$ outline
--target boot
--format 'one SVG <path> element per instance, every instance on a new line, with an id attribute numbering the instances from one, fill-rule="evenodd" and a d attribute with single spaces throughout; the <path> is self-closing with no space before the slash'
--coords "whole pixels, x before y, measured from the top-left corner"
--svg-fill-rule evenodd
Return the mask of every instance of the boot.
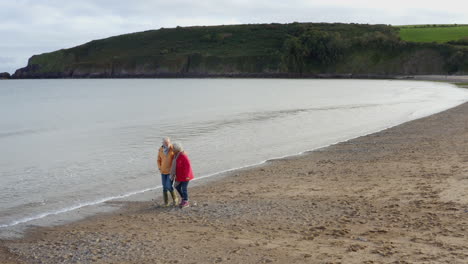
<path id="1" fill-rule="evenodd" d="M 166 191 L 164 191 L 163 194 L 164 202 L 164 206 L 167 207 L 170 205 L 169 202 L 168 192 Z"/>
<path id="2" fill-rule="evenodd" d="M 173 200 L 173 205 L 176 206 L 178 205 L 179 201 L 177 194 L 176 195 L 175 191 L 172 191 L 170 192 Z"/>

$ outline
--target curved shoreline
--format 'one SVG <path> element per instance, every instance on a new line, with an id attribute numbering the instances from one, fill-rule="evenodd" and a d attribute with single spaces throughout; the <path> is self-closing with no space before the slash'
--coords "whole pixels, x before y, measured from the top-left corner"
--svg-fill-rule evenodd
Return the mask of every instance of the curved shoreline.
<path id="1" fill-rule="evenodd" d="M 169 242 L 158 238 L 180 229 L 188 233 L 176 234 L 175 241 L 197 241 L 189 234 L 206 232 L 212 241 L 193 246 L 185 251 L 201 262 L 215 260 L 220 253 L 239 249 L 251 255 L 246 257 L 233 253 L 228 254 L 232 261 L 253 262 L 267 259 L 282 262 L 284 255 L 298 262 L 305 262 L 312 257 L 318 260 L 341 260 L 344 255 L 347 263 L 362 263 L 362 259 L 353 254 L 358 251 L 364 259 L 384 262 L 402 260 L 413 262 L 421 261 L 424 256 L 427 261 L 462 263 L 467 247 L 457 243 L 457 234 L 462 234 L 467 223 L 462 220 L 468 209 L 467 197 L 463 192 L 463 172 L 468 169 L 467 164 L 466 145 L 463 140 L 467 135 L 465 128 L 468 104 L 464 103 L 450 109 L 326 147 L 274 160 L 265 166 L 241 169 L 233 172 L 232 178 L 221 177 L 211 183 L 193 187 L 193 198 L 203 200 L 203 204 L 188 210 L 153 208 L 151 202 L 129 203 L 131 209 L 120 213 L 94 217 L 64 226 L 32 230 L 27 237 L 14 242 L 2 241 L 0 245 L 15 253 L 10 256 L 0 252 L 0 260 L 9 257 L 31 261 L 30 254 L 50 254 L 56 260 L 60 257 L 51 253 L 52 247 L 47 245 L 45 241 L 58 243 L 67 248 L 80 238 L 85 238 L 85 243 L 78 246 L 90 249 L 97 248 L 97 244 L 88 239 L 96 238 L 102 240 L 114 233 L 119 234 L 111 241 L 122 241 L 136 233 L 137 239 L 129 244 L 137 246 L 146 239 L 142 234 L 162 221 L 173 221 L 166 230 L 158 228 L 150 248 L 157 248 L 159 242 Z M 92 256 L 101 256 L 103 262 L 114 260 L 110 254 L 94 253 L 90 255 L 80 255 L 83 259 L 91 261 Z M 146 259 L 140 256 L 140 260 L 152 260 L 175 259 L 162 252 L 157 256 L 148 255 Z M 425 250 L 435 246 L 438 252 L 453 252 L 437 255 Z M 287 247 L 288 243 L 293 244 L 299 240 L 305 248 Z M 275 181 L 269 187 L 267 175 L 275 175 Z M 182 245 L 170 245 L 171 250 L 184 250 Z M 287 184 L 294 191 L 290 193 L 284 191 Z M 74 230 L 82 230 L 74 236 L 67 236 Z M 274 244 L 278 244 L 290 249 L 286 252 Z M 231 249 L 228 242 L 234 243 L 237 248 Z M 302 217 L 309 222 L 312 226 L 303 223 Z M 450 231 L 438 230 L 441 225 Z M 222 236 L 229 237 L 228 241 L 222 240 Z M 184 221 L 190 221 L 191 225 L 184 225 Z M 303 241 L 300 234 L 307 234 Z M 433 241 L 439 242 L 439 246 L 433 245 Z M 305 180 L 310 183 L 296 184 Z M 207 249 L 209 254 L 200 255 Z M 143 251 L 149 249 L 143 244 Z M 140 224 L 133 227 L 135 221 Z M 116 228 L 123 228 L 120 233 Z"/>
<path id="2" fill-rule="evenodd" d="M 155 186 L 141 190 L 137 190 L 118 195 L 100 198 L 95 200 L 77 204 L 73 204 L 67 207 L 58 209 L 57 210 L 44 212 L 36 215 L 18 219 L 6 224 L 0 225 L 0 231 L 4 228 L 8 229 L 18 225 L 24 224 L 52 216 L 55 216 L 74 211 L 83 208 L 93 206 L 98 206 L 105 203 L 147 193 L 153 191 L 160 189 L 161 185 Z M 297 156 L 303 155 L 324 148 L 352 140 L 356 138 L 361 137 L 380 132 L 387 129 L 409 122 L 435 114 L 442 112 L 455 107 L 466 102 L 460 102 L 460 104 L 455 105 L 437 112 L 427 114 L 405 121 L 402 123 L 393 124 L 371 131 L 367 133 L 347 138 L 343 138 L 337 141 L 314 148 L 305 150 L 298 153 L 279 156 L 275 157 L 271 157 L 265 160 L 256 163 L 244 165 L 237 167 L 223 170 L 198 177 L 194 181 L 206 179 L 217 176 L 220 176 L 242 170 L 249 169 L 265 164 L 271 161 L 291 158 Z"/>

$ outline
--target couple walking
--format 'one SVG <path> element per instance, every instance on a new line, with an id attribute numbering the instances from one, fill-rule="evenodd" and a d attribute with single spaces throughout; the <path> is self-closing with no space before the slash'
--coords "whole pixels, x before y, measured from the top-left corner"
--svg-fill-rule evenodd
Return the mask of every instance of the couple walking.
<path id="1" fill-rule="evenodd" d="M 159 150 L 157 159 L 158 167 L 161 173 L 161 177 L 163 190 L 164 206 L 170 206 L 169 199 L 169 193 L 173 200 L 173 204 L 174 206 L 178 205 L 178 197 L 174 190 L 175 187 L 182 199 L 179 205 L 182 208 L 189 206 L 188 187 L 189 181 L 194 178 L 190 161 L 181 144 L 177 142 L 171 143 L 170 138 L 167 137 L 162 140 L 162 145 Z"/>

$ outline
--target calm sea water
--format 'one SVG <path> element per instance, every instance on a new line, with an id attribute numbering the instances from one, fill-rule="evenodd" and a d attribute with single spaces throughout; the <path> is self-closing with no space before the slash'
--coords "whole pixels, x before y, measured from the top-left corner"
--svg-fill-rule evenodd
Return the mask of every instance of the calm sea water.
<path id="1" fill-rule="evenodd" d="M 159 188 L 161 180 L 156 168 L 156 157 L 162 136 L 167 136 L 182 142 L 192 161 L 195 174 L 199 178 L 215 175 L 223 171 L 260 163 L 268 159 L 292 155 L 376 131 L 450 108 L 468 100 L 468 92 L 448 84 L 410 81 L 354 80 L 202 79 L 121 79 L 115 80 L 13 80 L 0 82 L 0 228 L 5 228 L 90 205 Z"/>

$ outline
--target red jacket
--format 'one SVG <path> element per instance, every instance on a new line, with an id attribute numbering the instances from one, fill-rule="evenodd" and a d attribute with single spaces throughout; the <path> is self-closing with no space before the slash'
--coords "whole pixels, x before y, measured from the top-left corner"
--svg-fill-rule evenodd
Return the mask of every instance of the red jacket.
<path id="1" fill-rule="evenodd" d="M 192 180 L 194 177 L 190 161 L 188 157 L 184 152 L 180 153 L 176 161 L 176 178 L 175 180 L 179 182 L 184 182 Z"/>

